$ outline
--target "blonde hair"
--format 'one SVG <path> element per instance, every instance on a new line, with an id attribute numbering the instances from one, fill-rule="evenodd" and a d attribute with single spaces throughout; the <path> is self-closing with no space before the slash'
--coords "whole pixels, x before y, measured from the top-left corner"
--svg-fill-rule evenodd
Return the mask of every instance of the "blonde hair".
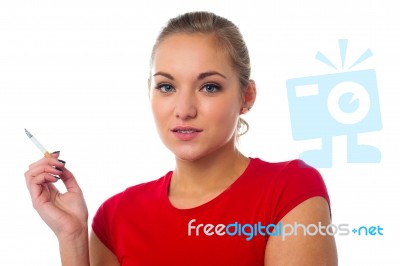
<path id="1" fill-rule="evenodd" d="M 250 59 L 247 47 L 237 26 L 227 19 L 210 12 L 189 12 L 184 14 L 183 14 L 169 20 L 165 27 L 161 31 L 157 38 L 152 50 L 150 65 L 153 63 L 155 51 L 160 43 L 167 37 L 173 34 L 181 33 L 194 34 L 196 33 L 211 34 L 215 36 L 218 45 L 224 49 L 230 57 L 232 66 L 237 72 L 239 76 L 240 87 L 243 92 L 246 88 L 249 81 L 251 69 L 250 64 Z M 240 136 L 244 134 L 248 131 L 249 127 L 248 123 L 240 117 L 237 126 L 237 135 Z"/>

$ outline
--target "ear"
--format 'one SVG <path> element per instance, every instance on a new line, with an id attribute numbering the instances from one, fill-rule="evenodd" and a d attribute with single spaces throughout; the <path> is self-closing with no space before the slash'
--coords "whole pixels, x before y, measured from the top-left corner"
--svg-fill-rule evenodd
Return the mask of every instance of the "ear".
<path id="1" fill-rule="evenodd" d="M 148 85 L 148 97 L 150 100 L 150 89 L 151 81 L 149 77 L 148 79 L 148 83 L 147 81 Z"/>
<path id="2" fill-rule="evenodd" d="M 249 111 L 251 108 L 254 104 L 256 97 L 257 92 L 256 89 L 256 85 L 254 80 L 249 80 L 248 84 L 246 88 L 243 93 L 243 104 L 242 108 L 247 108 Z"/>

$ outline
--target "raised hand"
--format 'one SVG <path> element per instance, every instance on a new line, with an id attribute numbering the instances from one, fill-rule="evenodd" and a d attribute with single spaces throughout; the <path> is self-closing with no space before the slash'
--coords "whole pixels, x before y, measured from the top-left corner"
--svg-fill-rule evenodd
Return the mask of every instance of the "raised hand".
<path id="1" fill-rule="evenodd" d="M 59 153 L 54 153 L 48 158 L 43 158 L 29 166 L 29 170 L 25 173 L 26 183 L 31 196 L 33 206 L 41 217 L 56 235 L 59 240 L 73 239 L 78 238 L 82 235 L 87 235 L 87 225 L 88 213 L 83 194 L 74 176 L 65 166 L 65 162 L 58 159 Z M 61 194 L 54 184 L 60 179 L 65 185 L 67 192 Z"/>

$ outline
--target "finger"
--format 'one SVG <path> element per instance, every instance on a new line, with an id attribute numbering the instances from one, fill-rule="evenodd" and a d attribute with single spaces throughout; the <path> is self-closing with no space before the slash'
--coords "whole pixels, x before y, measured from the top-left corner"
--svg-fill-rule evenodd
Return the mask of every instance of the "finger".
<path id="1" fill-rule="evenodd" d="M 56 158 L 57 159 L 59 157 L 60 153 L 60 151 L 56 151 L 54 152 L 53 152 L 50 154 L 52 158 Z"/>
<path id="2" fill-rule="evenodd" d="M 64 167 L 61 175 L 60 176 L 61 180 L 63 181 L 68 192 L 81 193 L 81 190 L 77 181 L 74 176 L 68 169 Z"/>
<path id="3" fill-rule="evenodd" d="M 30 177 L 34 177 L 40 174 L 45 173 L 49 173 L 54 175 L 58 175 L 62 174 L 62 169 L 58 167 L 54 167 L 46 164 L 47 165 L 39 165 L 34 168 L 30 169 L 27 173 L 28 178 Z"/>
<path id="4" fill-rule="evenodd" d="M 55 183 L 59 180 L 52 175 L 48 173 L 43 173 L 36 176 L 31 176 L 27 177 L 26 181 L 28 189 L 31 195 L 32 201 L 35 202 L 35 201 L 43 192 L 47 184 Z"/>
<path id="5" fill-rule="evenodd" d="M 60 178 L 56 176 L 53 174 L 47 172 L 43 172 L 36 175 L 32 175 L 29 171 L 26 174 L 25 172 L 26 181 L 29 186 L 34 185 L 41 185 L 48 182 L 52 183 L 57 182 Z"/>
<path id="6" fill-rule="evenodd" d="M 57 169 L 52 167 L 48 165 L 41 165 L 34 168 L 25 172 L 25 176 L 26 184 L 28 188 L 28 190 L 31 190 L 32 186 L 39 185 L 43 183 L 50 182 L 54 182 L 58 181 L 59 177 L 58 175 L 62 174 L 62 173 L 61 169 Z"/>
<path id="7" fill-rule="evenodd" d="M 59 193 L 59 191 L 54 184 L 55 183 L 47 183 L 47 186 L 49 191 L 51 195 L 58 195 Z"/>
<path id="8" fill-rule="evenodd" d="M 38 166 L 45 165 L 49 165 L 61 168 L 64 166 L 65 162 L 57 158 L 49 157 L 45 157 L 35 162 L 30 165 L 29 164 L 29 169 L 32 169 L 37 167 Z"/>

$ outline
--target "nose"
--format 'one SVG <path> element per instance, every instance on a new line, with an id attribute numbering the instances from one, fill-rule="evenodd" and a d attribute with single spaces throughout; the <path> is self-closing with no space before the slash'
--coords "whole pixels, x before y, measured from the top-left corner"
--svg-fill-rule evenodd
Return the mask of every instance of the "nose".
<path id="1" fill-rule="evenodd" d="M 176 98 L 175 109 L 175 116 L 180 119 L 183 120 L 194 118 L 197 116 L 197 103 L 195 93 L 194 91 L 183 89 L 185 90 L 180 90 Z"/>

